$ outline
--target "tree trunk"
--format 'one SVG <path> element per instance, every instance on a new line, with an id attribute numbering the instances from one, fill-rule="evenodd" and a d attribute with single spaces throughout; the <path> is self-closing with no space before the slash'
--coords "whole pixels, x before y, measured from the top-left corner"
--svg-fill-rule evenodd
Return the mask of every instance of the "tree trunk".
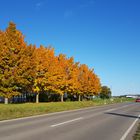
<path id="1" fill-rule="evenodd" d="M 39 93 L 37 93 L 36 96 L 36 103 L 39 103 Z"/>
<path id="2" fill-rule="evenodd" d="M 78 96 L 78 101 L 81 101 L 81 95 Z"/>
<path id="3" fill-rule="evenodd" d="M 61 96 L 61 102 L 63 102 L 63 93 Z"/>
<path id="4" fill-rule="evenodd" d="M 4 102 L 6 104 L 8 104 L 8 98 L 5 97 Z"/>

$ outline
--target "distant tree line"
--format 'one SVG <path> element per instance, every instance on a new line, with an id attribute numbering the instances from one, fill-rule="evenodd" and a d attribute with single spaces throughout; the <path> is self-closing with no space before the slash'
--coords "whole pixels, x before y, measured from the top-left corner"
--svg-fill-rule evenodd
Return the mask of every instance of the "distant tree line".
<path id="1" fill-rule="evenodd" d="M 100 95 L 99 94 L 101 90 L 101 85 L 99 77 L 95 74 L 94 70 L 89 68 L 86 64 L 80 64 L 79 62 L 75 62 L 73 57 L 68 58 L 63 54 L 55 55 L 54 48 L 50 47 L 45 47 L 41 45 L 39 48 L 34 45 L 29 45 L 25 42 L 23 34 L 20 31 L 16 29 L 16 25 L 11 21 L 5 31 L 0 31 L 0 96 L 5 98 L 5 104 L 7 104 L 9 99 L 26 93 L 26 95 L 34 95 L 36 103 L 40 102 L 39 101 L 39 97 L 44 93 L 47 95 L 42 98 L 46 98 L 49 96 L 59 96 L 62 103 L 65 95 L 70 96 L 68 97 L 74 96 L 78 97 L 80 102 L 82 96 Z"/>

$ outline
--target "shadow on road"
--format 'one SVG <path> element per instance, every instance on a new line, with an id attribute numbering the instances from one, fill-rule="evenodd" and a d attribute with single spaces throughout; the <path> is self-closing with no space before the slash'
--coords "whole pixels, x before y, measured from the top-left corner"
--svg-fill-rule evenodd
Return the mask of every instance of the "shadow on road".
<path id="1" fill-rule="evenodd" d="M 106 112 L 105 114 L 113 115 L 125 117 L 134 118 L 140 118 L 138 116 L 132 115 L 122 114 L 118 113 Z"/>

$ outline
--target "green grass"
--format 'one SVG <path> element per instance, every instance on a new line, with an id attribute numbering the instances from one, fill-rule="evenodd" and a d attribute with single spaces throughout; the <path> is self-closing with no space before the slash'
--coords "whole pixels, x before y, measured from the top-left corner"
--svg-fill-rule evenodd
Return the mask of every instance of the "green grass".
<path id="1" fill-rule="evenodd" d="M 124 98 L 123 99 L 117 98 L 113 100 L 114 101 L 108 100 L 94 99 L 93 101 L 89 101 L 73 102 L 62 102 L 64 103 L 59 102 L 43 103 L 36 104 L 34 103 L 16 104 L 10 104 L 6 105 L 4 104 L 0 104 L 0 120 L 3 120 L 17 118 L 29 116 L 35 115 L 44 114 L 55 112 L 59 112 L 61 111 L 77 109 L 87 107 L 93 106 L 97 106 L 107 104 L 123 102 L 128 101 L 132 101 L 132 99 L 128 99 Z"/>
<path id="2" fill-rule="evenodd" d="M 133 135 L 133 140 L 140 140 L 140 122 L 137 129 L 137 130 L 134 136 Z"/>

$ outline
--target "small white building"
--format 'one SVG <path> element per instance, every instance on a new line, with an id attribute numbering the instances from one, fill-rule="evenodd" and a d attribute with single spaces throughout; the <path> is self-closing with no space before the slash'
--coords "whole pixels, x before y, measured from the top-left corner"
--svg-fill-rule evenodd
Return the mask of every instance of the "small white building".
<path id="1" fill-rule="evenodd" d="M 125 96 L 128 98 L 136 98 L 140 97 L 140 95 L 136 95 L 130 94 Z"/>

